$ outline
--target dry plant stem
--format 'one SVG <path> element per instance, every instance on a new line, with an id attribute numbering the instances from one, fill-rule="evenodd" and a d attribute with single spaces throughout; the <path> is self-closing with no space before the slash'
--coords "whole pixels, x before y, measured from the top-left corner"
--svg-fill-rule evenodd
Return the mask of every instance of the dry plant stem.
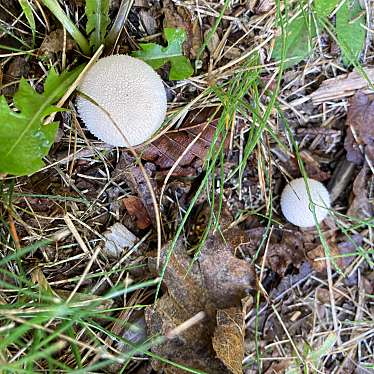
<path id="1" fill-rule="evenodd" d="M 101 249 L 101 248 L 99 245 L 97 248 L 90 259 L 79 281 L 72 292 L 71 293 L 66 301 L 66 303 L 69 303 L 78 290 L 85 279 L 92 266 L 92 265 L 96 259 L 96 258 L 99 253 Z"/>
<path id="2" fill-rule="evenodd" d="M 102 355 L 103 353 L 101 349 L 81 342 L 81 341 L 75 339 L 63 334 L 60 334 L 59 337 L 64 340 L 70 343 L 74 343 L 74 344 L 78 345 L 84 349 L 87 349 L 88 351 L 95 352 Z M 14 321 L 23 325 L 27 325 L 32 327 L 38 330 L 42 330 L 49 333 L 50 334 L 54 334 L 55 332 L 53 329 L 33 323 L 31 323 L 27 320 L 22 318 L 13 316 L 14 315 L 9 315 L 8 318 Z M 115 359 L 115 357 L 112 358 Z"/>
<path id="3" fill-rule="evenodd" d="M 300 354 L 297 347 L 293 341 L 293 340 L 284 323 L 282 319 L 274 305 L 272 305 L 272 308 L 283 329 L 285 332 L 299 360 L 305 364 L 305 362 L 303 358 Z"/>
<path id="4" fill-rule="evenodd" d="M 202 321 L 206 316 L 205 311 L 201 311 L 195 315 L 178 326 L 166 334 L 167 339 L 172 339 L 177 336 L 184 332 L 186 330 L 190 328 L 194 325 Z"/>
<path id="5" fill-rule="evenodd" d="M 65 214 L 67 215 L 64 215 L 64 220 L 66 223 L 69 229 L 80 246 L 85 254 L 89 254 L 90 252 L 83 240 L 79 234 L 77 230 L 69 216 L 69 214 Z"/>
<path id="6" fill-rule="evenodd" d="M 91 98 L 84 94 L 80 92 L 79 94 L 87 100 L 93 104 L 97 106 L 108 116 L 110 120 L 122 136 L 130 151 L 134 157 L 144 177 L 152 199 L 153 206 L 155 211 L 155 215 L 157 232 L 157 262 L 156 267 L 159 268 L 161 251 L 162 241 L 162 237 L 160 211 L 157 201 L 155 193 L 148 175 L 141 161 L 141 159 L 133 146 L 129 142 L 121 129 L 106 109 L 102 107 Z"/>
<path id="7" fill-rule="evenodd" d="M 334 328 L 337 335 L 337 342 L 340 346 L 341 342 L 341 339 L 339 331 L 338 319 L 337 317 L 335 299 L 333 290 L 334 288 L 334 284 L 332 278 L 332 274 L 331 263 L 330 258 L 326 258 L 326 269 L 328 277 L 329 294 L 330 298 L 331 308 L 333 319 Z"/>
<path id="8" fill-rule="evenodd" d="M 9 228 L 14 241 L 15 248 L 18 250 L 21 248 L 20 243 L 20 241 L 17 232 L 11 209 L 8 209 L 8 216 Z"/>

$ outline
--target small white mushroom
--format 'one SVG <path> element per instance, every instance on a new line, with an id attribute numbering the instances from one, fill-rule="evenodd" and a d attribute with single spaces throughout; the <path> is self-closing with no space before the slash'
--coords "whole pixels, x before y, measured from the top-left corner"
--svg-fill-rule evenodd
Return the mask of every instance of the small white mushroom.
<path id="1" fill-rule="evenodd" d="M 78 90 L 93 100 L 97 105 L 82 96 L 78 96 L 77 105 L 79 115 L 90 132 L 102 141 L 115 146 L 129 146 L 121 134 L 122 132 L 132 147 L 138 145 L 149 139 L 161 126 L 165 118 L 167 106 L 166 92 L 160 77 L 150 66 L 141 60 L 125 55 L 113 55 L 101 59 L 91 67 L 78 86 Z M 121 131 L 117 130 L 117 125 Z"/>
<path id="2" fill-rule="evenodd" d="M 316 222 L 315 222 L 311 208 L 306 186 L 303 178 L 299 178 L 290 182 L 284 189 L 281 196 L 281 205 L 282 213 L 289 222 L 297 226 L 305 228 L 315 226 Z M 314 206 L 317 222 L 320 223 L 328 214 L 328 210 L 330 207 L 330 198 L 327 190 L 321 182 L 308 178 L 307 181 L 312 201 L 315 205 Z"/>

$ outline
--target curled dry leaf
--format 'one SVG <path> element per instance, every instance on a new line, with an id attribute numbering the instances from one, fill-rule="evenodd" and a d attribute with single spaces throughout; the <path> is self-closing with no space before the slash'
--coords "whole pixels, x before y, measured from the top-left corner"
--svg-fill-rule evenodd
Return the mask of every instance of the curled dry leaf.
<path id="1" fill-rule="evenodd" d="M 157 302 L 155 306 L 149 307 L 146 311 L 146 321 L 150 335 L 165 334 L 203 310 L 205 314 L 205 320 L 184 331 L 180 334 L 159 345 L 152 348 L 153 352 L 177 363 L 209 373 L 229 373 L 223 362 L 230 368 L 239 367 L 242 359 L 243 345 L 243 339 L 239 337 L 239 332 L 228 319 L 231 315 L 232 321 L 243 323 L 244 314 L 241 308 L 241 301 L 255 285 L 255 275 L 253 267 L 245 261 L 237 259 L 232 253 L 231 245 L 225 245 L 219 235 L 208 238 L 197 261 L 192 263 L 181 241 L 177 245 L 170 257 L 163 279 L 163 283 L 166 288 L 166 292 Z M 169 248 L 168 244 L 161 252 L 161 267 L 165 264 Z M 164 369 L 166 373 L 183 373 L 184 371 L 167 365 Z M 240 344 L 230 353 L 222 353 L 223 345 L 232 347 Z M 162 363 L 155 360 L 152 364 L 156 371 L 163 367 Z M 218 355 L 222 360 L 218 359 L 215 350 L 218 346 L 220 351 Z M 230 331 L 230 335 L 223 336 L 223 331 Z M 217 328 L 217 317 L 219 324 Z"/>
<path id="2" fill-rule="evenodd" d="M 153 162 L 160 169 L 159 174 L 166 175 L 178 159 L 183 153 L 183 157 L 173 172 L 173 176 L 193 176 L 197 175 L 203 164 L 215 135 L 217 120 L 213 120 L 209 123 L 207 123 L 212 112 L 208 110 L 204 110 L 198 114 L 194 113 L 189 115 L 183 125 L 180 129 L 167 132 L 148 145 L 138 147 L 138 151 L 144 160 Z M 192 143 L 199 134 L 201 134 L 195 143 L 186 151 L 187 147 Z M 225 142 L 226 147 L 229 141 L 229 136 L 227 136 Z"/>
<path id="3" fill-rule="evenodd" d="M 147 212 L 142 202 L 139 198 L 139 197 L 134 196 L 130 196 L 122 199 L 122 202 L 125 207 L 130 215 L 136 219 L 136 224 L 138 228 L 142 230 L 145 229 L 150 226 L 152 222 L 151 221 Z"/>
<path id="4" fill-rule="evenodd" d="M 369 198 L 368 189 L 369 169 L 366 163 L 359 173 L 354 181 L 353 186 L 353 199 L 347 212 L 347 215 L 361 219 L 365 219 L 369 218 L 373 216 L 374 210 L 373 203 L 370 202 Z"/>
<path id="5" fill-rule="evenodd" d="M 351 98 L 346 123 L 348 127 L 344 146 L 347 152 L 347 159 L 357 164 L 361 164 L 363 160 L 363 156 L 359 147 L 360 145 L 364 152 L 371 162 L 374 162 L 374 126 L 372 125 L 374 118 L 374 95 L 368 95 L 361 92 L 357 92 L 356 95 Z"/>
<path id="6" fill-rule="evenodd" d="M 369 89 L 369 82 L 372 82 L 374 79 L 374 68 L 364 68 L 365 74 L 367 75 L 368 79 L 360 72 L 354 71 L 348 74 L 344 74 L 330 79 L 324 80 L 320 87 L 314 92 L 309 96 L 313 101 L 314 105 L 320 104 L 324 102 L 332 100 L 346 97 L 351 96 L 355 94 L 357 90 L 365 90 Z"/>

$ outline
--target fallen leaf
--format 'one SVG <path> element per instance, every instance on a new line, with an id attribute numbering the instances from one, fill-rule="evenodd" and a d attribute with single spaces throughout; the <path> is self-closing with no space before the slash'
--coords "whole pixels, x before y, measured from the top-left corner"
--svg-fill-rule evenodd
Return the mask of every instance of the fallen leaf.
<path id="1" fill-rule="evenodd" d="M 243 312 L 243 308 L 235 307 L 234 307 L 223 310 L 218 310 L 216 315 L 217 325 L 214 332 L 214 335 L 212 339 L 213 347 L 220 359 L 231 372 L 235 374 L 240 374 L 243 372 L 242 367 L 242 363 L 245 354 L 244 339 L 244 329 L 245 325 L 244 323 L 245 309 Z"/>
<path id="2" fill-rule="evenodd" d="M 166 292 L 153 306 L 146 309 L 146 321 L 150 335 L 161 334 L 165 335 L 170 331 L 203 310 L 205 314 L 205 320 L 184 331 L 179 335 L 159 345 L 152 348 L 153 352 L 177 363 L 213 374 L 230 372 L 221 361 L 237 366 L 238 357 L 232 357 L 244 349 L 239 345 L 231 354 L 226 352 L 224 360 L 219 360 L 214 349 L 222 342 L 228 347 L 232 347 L 242 341 L 238 331 L 234 332 L 232 323 L 224 323 L 224 318 L 235 315 L 234 320 L 242 326 L 244 315 L 243 311 L 239 312 L 241 302 L 255 286 L 255 275 L 253 267 L 248 263 L 235 257 L 232 253 L 232 247 L 228 244 L 224 244 L 220 236 L 210 236 L 201 251 L 199 258 L 193 264 L 180 240 L 170 257 L 163 279 L 163 284 L 166 288 Z M 185 371 L 163 364 L 156 360 L 151 363 L 156 371 L 162 368 L 168 373 L 184 373 Z M 170 246 L 166 245 L 163 249 L 161 255 L 161 268 L 165 263 Z M 232 335 L 224 337 L 220 335 L 224 329 L 229 329 Z M 154 259 L 150 263 L 151 270 L 154 266 Z M 219 355 L 223 356 L 221 345 Z M 217 328 L 217 317 L 219 324 Z"/>
<path id="3" fill-rule="evenodd" d="M 41 268 L 37 267 L 31 271 L 31 279 L 34 284 L 36 284 L 42 289 L 52 295 L 56 296 L 56 294 L 50 285 L 43 272 Z"/>
<path id="4" fill-rule="evenodd" d="M 145 229 L 150 226 L 152 222 L 151 221 L 147 212 L 142 202 L 138 197 L 134 196 L 130 196 L 122 199 L 122 202 L 130 215 L 136 219 L 136 224 L 138 228 L 142 230 Z"/>
<path id="5" fill-rule="evenodd" d="M 9 83 L 17 81 L 22 77 L 26 77 L 30 69 L 30 65 L 27 59 L 23 56 L 16 56 L 10 60 L 9 64 L 5 64 L 3 67 L 2 82 L 3 87 L 1 93 L 6 96 L 14 96 L 18 85 L 8 85 Z"/>
<path id="6" fill-rule="evenodd" d="M 286 370 L 290 365 L 292 361 L 291 359 L 284 359 L 286 360 L 282 360 L 279 362 L 273 362 L 270 367 L 266 370 L 264 374 L 284 374 Z"/>
<path id="7" fill-rule="evenodd" d="M 65 51 L 70 51 L 75 47 L 75 43 L 73 39 L 66 32 L 66 42 L 64 46 L 64 33 L 63 29 L 58 29 L 51 32 L 50 34 L 46 35 L 38 51 L 39 56 L 47 55 L 49 56 L 55 53 L 61 52 L 65 47 Z"/>
<path id="8" fill-rule="evenodd" d="M 311 152 L 306 150 L 300 151 L 300 156 L 304 164 L 305 169 L 308 177 L 322 182 L 330 179 L 331 175 L 328 171 L 321 170 L 321 164 L 318 159 L 318 157 Z M 287 171 L 291 176 L 295 178 L 300 177 L 300 168 L 297 159 L 293 157 L 294 158 L 288 158 L 286 162 L 282 162 L 282 165 Z"/>
<path id="9" fill-rule="evenodd" d="M 362 164 L 364 158 L 359 148 L 361 146 L 364 152 L 369 158 L 371 162 L 374 162 L 374 127 L 372 123 L 374 119 L 374 95 L 367 95 L 359 91 L 350 101 L 350 105 L 348 111 L 346 123 L 348 127 L 347 134 L 344 145 L 347 152 L 347 158 L 348 160 L 357 164 Z"/>
<path id="10" fill-rule="evenodd" d="M 270 11 L 275 8 L 275 0 L 259 0 L 257 5 L 255 9 L 256 14 L 261 14 L 266 13 Z"/>
<path id="11" fill-rule="evenodd" d="M 350 241 L 345 241 L 338 243 L 336 243 L 332 240 L 328 242 L 330 250 L 330 260 L 332 267 L 336 266 L 343 270 L 351 264 L 355 257 L 356 247 L 362 244 L 362 237 L 359 235 L 353 235 Z M 324 272 L 326 269 L 326 260 L 317 260 L 320 258 L 325 258 L 327 254 L 324 249 L 323 245 L 321 244 L 314 249 L 308 252 L 307 257 L 314 270 L 318 272 Z M 350 257 L 349 254 L 353 254 Z"/>
<path id="12" fill-rule="evenodd" d="M 303 237 L 301 233 L 297 231 L 283 231 L 280 241 L 274 234 L 269 243 L 266 252 L 266 266 L 273 270 L 275 272 L 283 276 L 291 264 L 298 268 L 305 259 Z"/>
<path id="13" fill-rule="evenodd" d="M 164 0 L 163 3 L 164 25 L 163 23 L 164 28 L 184 28 L 187 33 L 187 39 L 183 46 L 184 54 L 188 56 L 193 59 L 196 58 L 198 51 L 202 44 L 202 33 L 200 27 L 198 18 L 193 19 L 191 14 L 187 8 L 180 6 L 176 5 L 170 0 Z"/>
<path id="14" fill-rule="evenodd" d="M 330 292 L 329 289 L 325 288 L 318 288 L 316 291 L 316 296 L 317 300 L 323 304 L 330 304 L 331 300 L 330 296 Z M 343 293 L 344 293 L 344 289 L 339 288 L 335 286 L 334 288 L 335 290 L 339 289 L 341 292 L 333 291 L 335 301 L 338 302 L 340 302 L 343 298 L 342 292 Z"/>
<path id="15" fill-rule="evenodd" d="M 182 158 L 173 172 L 172 176 L 196 176 L 202 167 L 204 161 L 211 146 L 216 130 L 217 119 L 213 120 L 207 125 L 208 118 L 211 113 L 208 109 L 197 114 L 193 113 L 190 114 L 179 129 L 167 132 L 148 145 L 139 147 L 138 150 L 144 160 L 151 161 L 159 167 L 158 175 L 166 175 L 178 159 L 183 154 Z M 193 145 L 185 152 L 187 147 L 191 144 L 200 133 L 201 135 Z M 228 146 L 229 136 L 225 138 L 225 146 Z"/>
<path id="16" fill-rule="evenodd" d="M 147 212 L 148 216 L 151 220 L 153 225 L 155 225 L 155 215 L 152 197 L 144 176 L 138 164 L 136 163 L 135 158 L 130 155 L 126 152 L 123 152 L 119 161 L 116 166 L 113 176 L 116 181 L 125 179 L 133 194 L 138 196 L 140 200 Z M 143 166 L 150 180 L 154 192 L 157 192 L 157 185 L 153 177 L 155 170 L 155 165 L 146 162 Z"/>
<path id="17" fill-rule="evenodd" d="M 373 203 L 369 199 L 368 189 L 369 169 L 366 162 L 363 167 L 355 179 L 353 185 L 353 199 L 347 212 L 347 215 L 350 216 L 361 219 L 365 219 L 373 217 L 374 210 Z"/>

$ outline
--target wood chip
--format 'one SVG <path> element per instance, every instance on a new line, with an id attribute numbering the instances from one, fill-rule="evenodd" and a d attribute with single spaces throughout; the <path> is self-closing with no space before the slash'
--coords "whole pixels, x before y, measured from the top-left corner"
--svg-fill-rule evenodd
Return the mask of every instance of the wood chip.
<path id="1" fill-rule="evenodd" d="M 132 233 L 123 225 L 120 223 L 116 223 L 110 227 L 103 235 L 106 239 L 104 249 L 105 253 L 113 257 L 119 257 L 123 252 L 125 248 L 132 248 L 139 239 Z"/>
<path id="2" fill-rule="evenodd" d="M 319 104 L 326 101 L 344 98 L 354 95 L 357 90 L 368 90 L 368 92 L 373 92 L 369 88 L 368 80 L 363 77 L 359 72 L 353 71 L 352 73 L 341 75 L 335 78 L 329 79 L 324 81 L 319 88 L 313 93 L 310 96 L 314 104 Z M 370 81 L 374 81 L 374 68 L 366 68 L 364 70 L 368 77 Z"/>

